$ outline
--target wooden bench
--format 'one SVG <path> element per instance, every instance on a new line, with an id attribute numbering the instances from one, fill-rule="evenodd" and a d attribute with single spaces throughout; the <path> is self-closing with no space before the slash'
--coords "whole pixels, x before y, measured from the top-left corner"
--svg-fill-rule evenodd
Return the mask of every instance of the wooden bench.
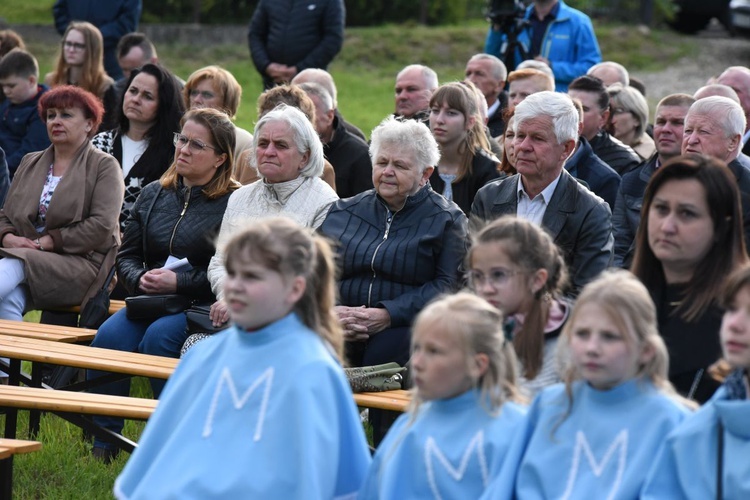
<path id="1" fill-rule="evenodd" d="M 36 451 L 42 448 L 42 443 L 35 441 L 30 441 L 11 439 L 0 439 L 0 483 L 0 498 L 8 499 L 12 499 L 13 455 L 20 454 Z"/>
<path id="2" fill-rule="evenodd" d="M 0 320 L 0 334 L 8 336 L 23 337 L 34 339 L 40 339 L 58 342 L 76 343 L 79 342 L 90 342 L 96 334 L 96 330 L 90 329 L 45 324 L 22 321 L 8 320 Z"/>
<path id="3" fill-rule="evenodd" d="M 125 300 L 110 300 L 110 305 L 108 311 L 108 313 L 110 316 L 114 314 L 125 307 Z M 72 306 L 70 307 L 66 307 L 54 309 L 51 310 L 58 312 L 71 312 L 80 313 L 80 306 Z"/>

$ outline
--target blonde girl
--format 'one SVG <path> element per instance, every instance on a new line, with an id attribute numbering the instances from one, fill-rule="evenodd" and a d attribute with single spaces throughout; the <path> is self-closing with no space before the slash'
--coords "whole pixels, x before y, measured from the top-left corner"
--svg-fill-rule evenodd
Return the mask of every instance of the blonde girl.
<path id="1" fill-rule="evenodd" d="M 668 361 L 665 345 L 658 333 L 655 307 L 646 288 L 628 271 L 607 272 L 584 288 L 565 327 L 558 348 L 558 354 L 565 383 L 547 388 L 538 395 L 530 408 L 526 431 L 523 436 L 525 451 L 518 471 L 515 494 L 519 498 L 638 498 L 653 459 L 664 442 L 664 437 L 684 419 L 688 412 L 688 402 L 677 395 L 666 377 Z"/>
<path id="2" fill-rule="evenodd" d="M 561 298 L 561 289 L 566 280 L 567 272 L 562 255 L 547 233 L 529 221 L 512 216 L 505 216 L 490 223 L 475 236 L 468 257 L 468 283 L 473 292 L 502 311 L 505 317 L 505 327 L 513 340 L 514 348 L 521 365 L 520 387 L 531 397 L 544 387 L 559 382 L 560 378 L 554 360 L 554 350 L 570 309 L 569 303 Z"/>
<path id="3" fill-rule="evenodd" d="M 516 363 L 511 344 L 503 337 L 501 313 L 485 301 L 471 294 L 464 292 L 437 300 L 429 305 L 418 315 L 413 328 L 411 368 L 415 389 L 409 413 L 399 417 L 378 448 L 367 478 L 358 498 L 478 498 L 487 488 L 492 470 L 499 476 L 505 472 L 504 461 L 508 460 L 511 440 L 523 422 L 523 409 L 511 401 L 520 399 L 516 388 Z M 504 484 L 513 484 L 508 475 Z M 509 462 L 515 466 L 517 457 Z"/>
<path id="4" fill-rule="evenodd" d="M 750 384 L 748 379 L 750 371 L 750 266 L 745 265 L 730 275 L 724 288 L 721 301 L 725 309 L 720 330 L 721 343 L 724 357 L 723 362 L 730 370 L 723 384 L 710 400 L 697 412 L 691 416 L 668 437 L 660 455 L 655 462 L 644 491 L 643 498 L 656 499 L 671 497 L 688 499 L 725 498 L 750 498 L 750 463 L 747 459 L 750 455 Z"/>
<path id="5" fill-rule="evenodd" d="M 332 309 L 335 303 L 334 266 L 330 246 L 321 238 L 286 218 L 269 218 L 241 231 L 229 241 L 224 252 L 226 269 L 225 296 L 234 326 L 210 337 L 188 351 L 163 392 L 158 409 L 150 419 L 137 449 L 114 486 L 118 498 L 274 498 L 295 499 L 348 497 L 358 492 L 371 458 L 349 386 L 339 363 L 342 349 L 342 333 Z"/>

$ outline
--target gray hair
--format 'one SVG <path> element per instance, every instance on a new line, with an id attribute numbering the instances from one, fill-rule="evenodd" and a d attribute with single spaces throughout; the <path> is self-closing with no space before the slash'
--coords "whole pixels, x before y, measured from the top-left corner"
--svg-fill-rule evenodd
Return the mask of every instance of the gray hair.
<path id="1" fill-rule="evenodd" d="M 705 85 L 696 91 L 693 97 L 697 100 L 712 96 L 721 96 L 726 97 L 740 104 L 740 101 L 736 91 L 727 85 L 715 83 L 713 84 Z"/>
<path id="2" fill-rule="evenodd" d="M 516 70 L 529 69 L 534 69 L 542 72 L 549 76 L 553 82 L 555 78 L 554 73 L 551 67 L 546 63 L 542 61 L 532 59 L 528 59 L 523 61 L 517 65 Z"/>
<path id="3" fill-rule="evenodd" d="M 721 125 L 727 138 L 733 137 L 739 134 L 741 136 L 744 134 L 746 126 L 746 118 L 743 110 L 738 103 L 726 97 L 720 96 L 710 96 L 696 101 L 689 109 L 686 117 L 686 121 L 690 116 L 699 115 L 706 115 L 712 117 L 715 121 Z"/>
<path id="4" fill-rule="evenodd" d="M 495 56 L 490 54 L 483 53 L 479 53 L 472 56 L 469 60 L 469 62 L 480 60 L 490 61 L 491 65 L 490 65 L 492 77 L 499 81 L 506 81 L 508 72 L 506 67 L 502 60 Z"/>
<path id="5" fill-rule="evenodd" d="M 418 64 L 413 64 L 407 66 L 400 71 L 397 75 L 397 79 L 401 77 L 405 72 L 413 70 L 418 70 L 420 71 L 424 81 L 426 89 L 433 91 L 439 86 L 437 73 L 432 69 L 426 66 Z"/>
<path id="6" fill-rule="evenodd" d="M 333 101 L 332 97 L 325 87 L 317 83 L 311 81 L 309 82 L 303 83 L 297 85 L 310 96 L 314 96 L 318 98 L 323 107 L 323 111 L 327 112 L 334 109 Z"/>
<path id="7" fill-rule="evenodd" d="M 279 122 L 286 123 L 293 133 L 293 139 L 298 152 L 302 154 L 309 153 L 308 162 L 300 172 L 301 177 L 320 177 L 324 167 L 324 159 L 322 143 L 310 120 L 297 108 L 282 103 L 260 118 L 255 127 L 253 137 L 253 150 L 257 149 L 259 136 L 264 126 L 271 122 Z"/>
<path id="8" fill-rule="evenodd" d="M 437 143 L 427 126 L 416 120 L 407 119 L 402 120 L 389 116 L 382 121 L 372 132 L 369 151 L 371 158 L 375 161 L 383 145 L 392 145 L 402 150 L 411 151 L 421 173 L 429 166 L 436 166 L 440 157 L 439 148 Z"/>
<path id="9" fill-rule="evenodd" d="M 649 111 L 648 104 L 644 96 L 635 88 L 623 85 L 618 82 L 606 88 L 610 98 L 610 109 L 617 107 L 614 103 L 619 103 L 620 106 L 635 116 L 639 123 L 636 129 L 636 139 L 642 137 L 649 120 Z"/>
<path id="10" fill-rule="evenodd" d="M 292 80 L 291 83 L 299 85 L 303 83 L 316 83 L 324 87 L 331 96 L 333 103 L 333 108 L 338 108 L 337 97 L 337 88 L 331 74 L 324 70 L 317 68 L 307 68 L 298 73 Z"/>
<path id="11" fill-rule="evenodd" d="M 621 64 L 613 61 L 604 61 L 594 65 L 587 71 L 587 75 L 596 76 L 594 73 L 600 69 L 613 69 L 617 72 L 618 76 L 618 81 L 625 87 L 629 86 L 630 82 L 629 73 L 625 67 Z"/>
<path id="12" fill-rule="evenodd" d="M 528 120 L 545 116 L 552 119 L 554 133 L 559 144 L 572 140 L 577 141 L 578 137 L 579 114 L 571 98 L 566 94 L 547 91 L 543 91 L 530 95 L 515 107 L 514 131 L 517 131 L 519 124 Z"/>

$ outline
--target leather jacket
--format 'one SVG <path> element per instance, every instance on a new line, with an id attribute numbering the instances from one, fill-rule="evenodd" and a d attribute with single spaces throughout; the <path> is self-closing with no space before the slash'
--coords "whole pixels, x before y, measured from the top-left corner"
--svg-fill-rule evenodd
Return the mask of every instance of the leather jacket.
<path id="1" fill-rule="evenodd" d="M 214 242 L 219 230 L 230 192 L 211 201 L 203 194 L 201 186 L 189 188 L 181 184 L 177 189 L 162 188 L 157 180 L 143 188 L 126 222 L 122 245 L 117 257 L 117 267 L 118 277 L 131 294 L 143 293 L 138 287 L 139 280 L 148 270 L 163 267 L 170 255 L 179 258 L 187 258 L 192 266 L 191 270 L 177 273 L 177 293 L 210 302 L 213 298 L 207 276 L 207 266 L 215 251 Z"/>

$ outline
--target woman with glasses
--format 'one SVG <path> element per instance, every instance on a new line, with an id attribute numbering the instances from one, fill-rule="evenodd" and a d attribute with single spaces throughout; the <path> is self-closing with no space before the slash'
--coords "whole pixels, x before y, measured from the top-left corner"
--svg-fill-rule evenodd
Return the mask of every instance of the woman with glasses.
<path id="1" fill-rule="evenodd" d="M 217 109 L 226 113 L 231 119 L 235 118 L 241 101 L 242 89 L 232 73 L 220 67 L 212 65 L 195 71 L 188 79 L 183 89 L 184 102 L 188 110 L 207 107 Z M 252 134 L 245 130 L 235 125 L 236 140 L 235 159 L 244 151 L 252 148 Z"/>
<path id="2" fill-rule="evenodd" d="M 474 292 L 502 311 L 505 321 L 506 338 L 512 341 L 521 366 L 518 386 L 529 396 L 533 396 L 545 387 L 561 381 L 555 362 L 554 355 L 559 337 L 570 313 L 570 304 L 561 298 L 561 290 L 567 278 L 567 272 L 563 257 L 549 235 L 538 226 L 526 220 L 511 216 L 505 216 L 490 223 L 475 236 L 468 255 L 469 285 Z"/>
<path id="3" fill-rule="evenodd" d="M 625 87 L 617 83 L 607 88 L 610 98 L 610 132 L 613 136 L 632 148 L 644 162 L 656 152 L 654 140 L 646 133 L 649 117 L 649 111 L 648 104 L 645 98 L 639 91 L 632 87 Z"/>
<path id="4" fill-rule="evenodd" d="M 211 109 L 190 110 L 184 117 L 181 132 L 174 134 L 175 155 L 173 163 L 160 179 L 144 188 L 134 206 L 126 223 L 122 246 L 117 258 L 117 276 L 132 295 L 180 294 L 196 301 L 209 302 L 214 300 L 207 274 L 208 265 L 215 251 L 214 243 L 231 193 L 240 186 L 231 178 L 235 144 L 234 125 L 224 113 Z M 182 312 L 146 320 L 130 320 L 125 308 L 108 319 L 99 329 L 92 346 L 171 357 L 178 357 L 186 336 L 186 316 Z M 128 379 L 95 388 L 94 392 L 128 396 L 130 384 Z M 116 453 L 115 447 L 97 439 L 93 456 L 109 462 Z M 117 433 L 122 431 L 123 419 L 109 417 L 96 417 L 95 422 Z M 165 382 L 152 379 L 151 384 L 157 399 Z M 182 259 L 188 261 L 173 270 L 164 267 Z M 102 376 L 103 372 L 89 371 L 86 378 L 93 379 Z"/>
<path id="5" fill-rule="evenodd" d="M 69 24 L 62 38 L 59 56 L 54 70 L 46 75 L 44 83 L 52 87 L 60 85 L 74 85 L 82 88 L 97 96 L 103 102 L 105 113 L 99 130 L 107 130 L 113 128 L 116 120 L 116 103 L 117 99 L 113 79 L 106 74 L 103 63 L 103 40 L 102 35 L 98 28 L 89 22 L 75 21 Z"/>
<path id="6" fill-rule="evenodd" d="M 172 74 L 161 66 L 148 63 L 140 69 L 132 70 L 120 102 L 117 128 L 101 132 L 94 137 L 93 142 L 95 147 L 115 157 L 121 166 L 125 187 L 125 196 L 120 218 L 121 231 L 143 187 L 161 177 L 168 167 L 174 155 L 173 134 L 178 129 L 184 110 L 178 84 Z"/>

